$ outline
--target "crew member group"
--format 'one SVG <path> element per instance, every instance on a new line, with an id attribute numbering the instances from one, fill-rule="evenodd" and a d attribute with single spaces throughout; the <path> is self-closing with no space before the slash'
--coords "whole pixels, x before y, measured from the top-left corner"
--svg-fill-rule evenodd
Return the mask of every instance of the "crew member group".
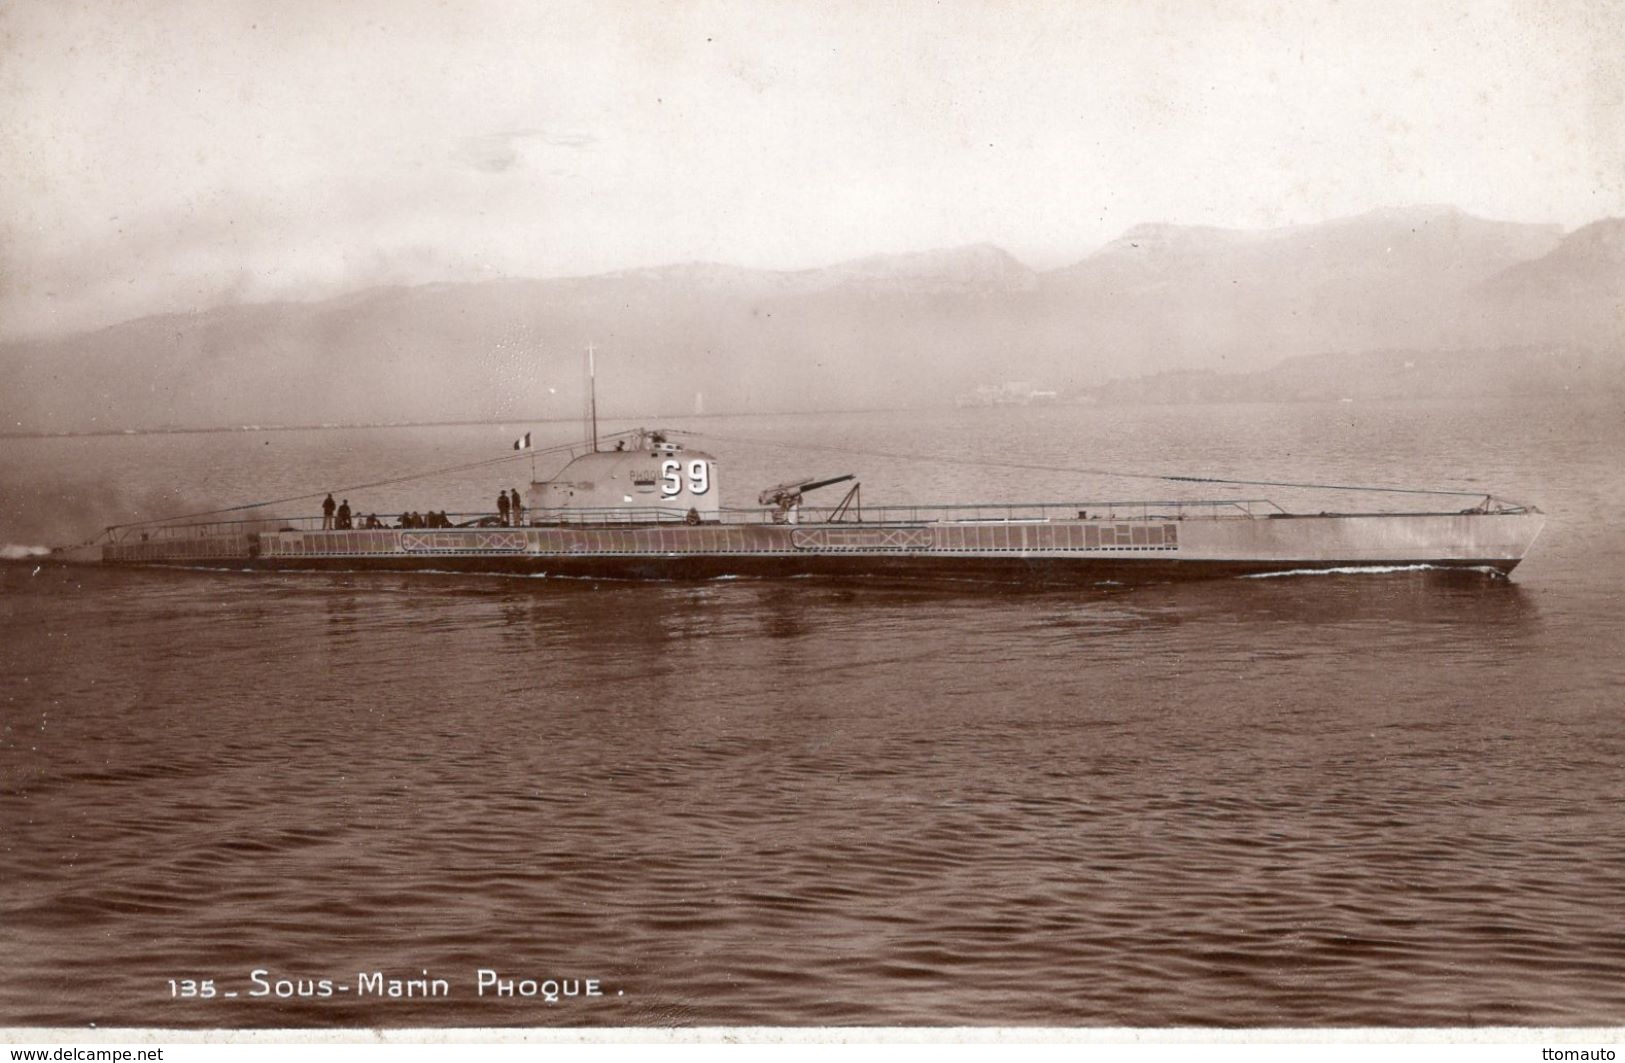
<path id="1" fill-rule="evenodd" d="M 322 530 L 352 530 L 355 526 L 355 516 L 348 499 L 336 503 L 330 492 L 322 503 Z M 517 488 L 501 491 L 497 500 L 497 518 L 503 527 L 519 527 L 523 525 L 525 512 L 521 495 Z M 403 511 L 395 528 L 403 529 L 451 528 L 456 526 L 445 510 L 423 514 L 416 511 Z M 386 527 L 374 513 L 365 518 L 363 527 L 367 529 L 381 529 Z"/>

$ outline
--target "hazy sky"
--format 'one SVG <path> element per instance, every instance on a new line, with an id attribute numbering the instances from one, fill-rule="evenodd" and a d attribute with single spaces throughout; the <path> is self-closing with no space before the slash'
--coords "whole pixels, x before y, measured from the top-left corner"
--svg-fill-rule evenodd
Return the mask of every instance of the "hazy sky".
<path id="1" fill-rule="evenodd" d="M 276 297 L 307 298 L 381 282 L 578 273 L 693 259 L 787 269 L 877 253 L 994 241 L 1038 267 L 1070 262 L 1137 222 L 1160 221 L 1254 227 L 1315 221 L 1389 205 L 1449 202 L 1486 217 L 1579 224 L 1625 210 L 1625 5 L 1608 0 L 1499 3 L 1048 0 L 801 0 L 570 2 L 15 0 L 0 7 L 0 326 L 6 336 L 102 325 L 146 313 Z"/>

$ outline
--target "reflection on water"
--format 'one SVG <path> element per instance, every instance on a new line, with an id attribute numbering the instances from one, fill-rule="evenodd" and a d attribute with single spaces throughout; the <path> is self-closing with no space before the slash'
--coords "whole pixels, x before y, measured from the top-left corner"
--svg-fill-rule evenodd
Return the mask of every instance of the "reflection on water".
<path id="1" fill-rule="evenodd" d="M 1005 1024 L 1617 1024 L 1625 1018 L 1625 939 L 1613 910 L 1625 889 L 1624 784 L 1616 556 L 1564 552 L 1597 531 L 1583 524 L 1516 582 L 1425 571 L 1092 590 L 924 589 L 817 580 L 644 584 L 492 577 L 112 571 L 0 565 L 0 823 L 8 869 L 0 889 L 0 1022 L 195 1025 Z M 254 971 L 353 982 L 358 971 L 447 977 L 453 993 L 435 1000 L 249 998 Z M 520 976 L 602 980 L 603 997 L 548 1001 L 475 996 L 478 967 Z M 212 978 L 238 998 L 171 1001 L 169 979 Z"/>

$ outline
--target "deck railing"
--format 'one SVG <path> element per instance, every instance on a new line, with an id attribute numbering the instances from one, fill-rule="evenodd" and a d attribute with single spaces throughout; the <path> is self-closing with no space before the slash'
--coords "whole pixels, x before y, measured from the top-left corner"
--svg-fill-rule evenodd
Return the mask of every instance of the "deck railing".
<path id="1" fill-rule="evenodd" d="M 1122 500 L 936 505 L 867 506 L 839 512 L 837 507 L 801 507 L 792 514 L 781 514 L 773 507 L 726 508 L 705 522 L 736 525 L 788 522 L 804 525 L 831 523 L 878 525 L 914 525 L 930 523 L 1038 523 L 1062 520 L 1095 519 L 1120 521 L 1207 518 L 1253 519 L 1285 511 L 1267 499 L 1221 500 Z M 115 542 L 158 541 L 174 538 L 240 535 L 254 532 L 323 530 L 324 517 L 314 516 L 265 516 L 216 521 L 122 526 L 107 529 L 108 538 Z M 597 509 L 525 509 L 525 526 L 605 526 L 685 522 L 689 509 L 668 507 L 621 507 Z M 501 526 L 496 512 L 447 513 L 452 529 Z M 400 530 L 399 518 L 380 520 L 382 529 Z M 365 516 L 352 519 L 352 530 L 367 530 Z"/>
<path id="2" fill-rule="evenodd" d="M 875 524 L 966 523 L 1028 523 L 1079 519 L 1128 520 L 1177 520 L 1195 517 L 1252 519 L 1285 511 L 1268 499 L 1226 499 L 1222 500 L 1105 500 L 1089 501 L 867 506 L 846 510 L 840 517 L 840 522 Z M 825 523 L 837 515 L 837 507 L 801 507 L 795 516 L 799 523 Z M 724 523 L 737 514 L 746 523 L 771 521 L 774 510 L 767 508 L 724 510 Z"/>

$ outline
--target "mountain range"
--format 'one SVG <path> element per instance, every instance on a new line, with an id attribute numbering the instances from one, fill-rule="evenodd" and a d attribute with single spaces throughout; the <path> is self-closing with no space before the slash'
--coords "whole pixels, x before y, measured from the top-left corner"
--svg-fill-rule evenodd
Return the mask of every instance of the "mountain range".
<path id="1" fill-rule="evenodd" d="M 933 406 L 980 384 L 1022 378 L 1073 395 L 1115 379 L 1182 370 L 1257 371 L 1296 356 L 1385 351 L 1487 351 L 1512 346 L 1586 351 L 1625 363 L 1625 219 L 1605 219 L 1565 234 L 1559 226 L 1486 220 L 1449 207 L 1411 207 L 1262 232 L 1168 225 L 1138 225 L 1074 265 L 1038 272 L 992 245 L 867 258 L 819 269 L 769 272 L 699 262 L 573 278 L 492 280 L 371 289 L 314 302 L 234 305 L 138 319 L 88 333 L 0 344 L 0 425 L 10 433 L 245 424 L 294 424 L 569 418 L 580 411 L 585 345 L 596 344 L 600 411 L 605 416 Z"/>

